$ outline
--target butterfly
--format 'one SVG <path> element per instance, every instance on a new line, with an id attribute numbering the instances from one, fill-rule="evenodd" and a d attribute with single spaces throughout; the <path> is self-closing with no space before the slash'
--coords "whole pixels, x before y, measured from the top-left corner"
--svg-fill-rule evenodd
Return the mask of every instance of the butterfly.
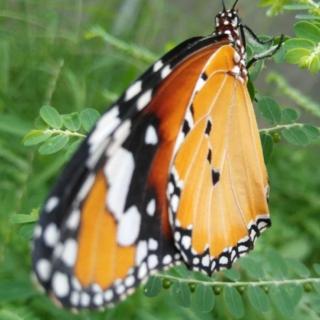
<path id="1" fill-rule="evenodd" d="M 248 61 L 246 54 L 246 35 L 260 44 L 266 45 L 238 18 L 237 0 L 230 11 L 225 8 L 216 16 L 216 31 L 208 36 L 191 38 L 180 44 L 156 62 L 138 79 L 127 90 L 102 116 L 65 168 L 45 203 L 34 233 L 32 260 L 35 277 L 47 293 L 63 306 L 72 309 L 95 309 L 111 306 L 124 299 L 152 274 L 183 262 L 191 270 L 203 272 L 208 275 L 232 266 L 234 262 L 252 249 L 257 238 L 271 224 L 268 207 L 268 177 L 252 103 L 247 88 L 248 68 L 257 61 L 270 57 L 281 47 L 282 39 Z"/>

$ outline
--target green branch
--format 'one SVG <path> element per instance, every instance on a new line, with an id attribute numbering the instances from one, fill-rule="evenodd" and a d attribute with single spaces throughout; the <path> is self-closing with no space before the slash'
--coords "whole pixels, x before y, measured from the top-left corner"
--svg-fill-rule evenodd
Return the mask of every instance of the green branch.
<path id="1" fill-rule="evenodd" d="M 88 31 L 85 35 L 86 39 L 90 39 L 98 37 L 103 39 L 105 42 L 119 50 L 137 59 L 147 63 L 152 63 L 157 59 L 157 55 L 156 55 L 147 49 L 131 44 L 125 42 L 119 39 L 108 33 L 102 28 L 98 26 L 95 26 Z"/>
<path id="2" fill-rule="evenodd" d="M 71 137 L 85 138 L 87 136 L 78 132 L 74 132 L 69 130 L 51 129 L 47 129 L 43 131 L 44 134 L 51 135 L 62 135 L 66 136 Z"/>
<path id="3" fill-rule="evenodd" d="M 276 132 L 277 132 L 284 129 L 289 129 L 298 127 L 302 127 L 305 125 L 301 123 L 293 123 L 295 124 L 278 125 L 274 127 L 270 128 L 259 129 L 260 133 L 266 134 L 270 134 Z"/>
<path id="4" fill-rule="evenodd" d="M 302 285 L 309 284 L 320 284 L 320 278 L 316 278 L 294 279 L 274 280 L 254 281 L 239 281 L 235 282 L 213 281 L 207 281 L 188 278 L 181 278 L 169 275 L 163 275 L 159 274 L 154 276 L 164 279 L 174 281 L 182 283 L 189 283 L 200 284 L 206 286 L 213 286 L 234 287 L 238 287 L 257 286 L 261 287 L 265 286 L 276 285 L 276 286 L 283 285 L 298 284 Z"/>
<path id="5" fill-rule="evenodd" d="M 307 97 L 301 92 L 295 88 L 294 88 L 288 83 L 286 79 L 279 74 L 274 72 L 273 72 L 268 75 L 267 80 L 269 83 L 273 83 L 276 84 L 279 90 L 290 98 L 299 106 L 303 109 L 318 117 L 320 117 L 320 105 L 315 102 L 308 97 Z"/>

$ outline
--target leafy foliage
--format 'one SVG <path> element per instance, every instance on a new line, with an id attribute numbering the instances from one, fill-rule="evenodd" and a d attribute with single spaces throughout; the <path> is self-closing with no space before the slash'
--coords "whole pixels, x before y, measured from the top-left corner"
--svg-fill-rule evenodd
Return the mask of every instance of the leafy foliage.
<path id="1" fill-rule="evenodd" d="M 288 69 L 283 73 L 273 71 L 267 74 L 267 81 L 272 89 L 259 85 L 259 89 L 250 81 L 250 92 L 255 100 L 265 155 L 269 168 L 272 189 L 270 206 L 273 218 L 273 228 L 267 232 L 252 254 L 236 263 L 234 268 L 217 273 L 211 278 L 188 271 L 181 266 L 153 277 L 131 297 L 115 308 L 101 313 L 84 313 L 73 315 L 56 307 L 30 284 L 30 256 L 29 242 L 40 207 L 53 181 L 64 164 L 92 127 L 108 102 L 114 101 L 120 92 L 140 73 L 163 52 L 194 31 L 201 34 L 202 27 L 198 19 L 193 23 L 192 17 L 171 2 L 161 1 L 144 2 L 139 0 L 103 1 L 87 4 L 81 1 L 59 2 L 48 0 L 41 2 L 26 0 L 22 3 L 6 0 L 1 3 L 0 41 L 0 252 L 0 319 L 9 320 L 66 319 L 213 319 L 319 319 L 320 272 L 319 189 L 319 129 L 320 107 L 316 98 L 302 92 L 311 92 L 304 84 L 312 75 L 305 74 L 299 89 L 294 87 L 292 77 L 288 77 Z M 283 51 L 273 59 L 283 67 L 287 61 L 291 70 L 296 65 L 319 74 L 319 4 L 314 1 L 294 0 L 263 0 L 259 2 L 272 15 L 295 12 L 299 21 L 294 27 L 295 37 L 287 40 Z M 183 31 L 188 27 L 187 32 L 175 34 L 168 21 L 168 27 L 160 22 L 183 17 Z M 251 80 L 263 78 L 265 66 L 264 61 L 250 70 Z M 241 10 L 254 9 L 244 3 Z M 317 95 L 319 85 L 315 83 Z"/>

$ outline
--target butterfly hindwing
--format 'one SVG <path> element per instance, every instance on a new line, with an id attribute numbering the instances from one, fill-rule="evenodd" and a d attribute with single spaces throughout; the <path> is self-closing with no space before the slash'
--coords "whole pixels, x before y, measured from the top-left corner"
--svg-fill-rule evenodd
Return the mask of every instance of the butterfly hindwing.
<path id="1" fill-rule="evenodd" d="M 267 201 L 268 178 L 263 158 L 259 134 L 250 98 L 244 80 L 236 78 L 234 73 L 236 52 L 231 45 L 223 46 L 211 57 L 203 71 L 187 113 L 186 125 L 180 129 L 181 139 L 178 139 L 173 163 L 170 172 L 170 182 L 168 186 L 168 195 L 176 245 L 189 268 L 211 274 L 215 271 L 230 267 L 235 260 L 249 251 L 262 231 L 270 225 Z"/>

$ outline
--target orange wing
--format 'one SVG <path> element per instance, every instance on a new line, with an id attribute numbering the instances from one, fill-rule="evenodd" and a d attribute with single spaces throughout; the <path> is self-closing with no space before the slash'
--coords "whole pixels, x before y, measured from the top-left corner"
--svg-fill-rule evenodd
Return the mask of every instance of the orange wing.
<path id="1" fill-rule="evenodd" d="M 270 224 L 267 201 L 268 178 L 263 156 L 259 134 L 253 108 L 245 82 L 236 75 L 234 58 L 236 53 L 232 46 L 226 45 L 219 49 L 208 62 L 203 72 L 204 76 L 194 93 L 191 111 L 192 115 L 188 122 L 188 130 L 179 134 L 183 137 L 177 142 L 175 155 L 171 170 L 171 175 L 168 191 L 176 247 L 180 250 L 187 265 L 194 270 L 200 270 L 210 274 L 225 267 L 229 268 L 236 259 L 249 251 L 253 246 L 255 239 Z"/>
<path id="2" fill-rule="evenodd" d="M 181 47 L 184 58 L 174 55 L 172 61 L 166 64 L 163 59 L 150 68 L 148 73 L 131 86 L 122 97 L 98 122 L 96 126 L 65 170 L 45 205 L 35 235 L 33 254 L 33 263 L 36 277 L 49 294 L 66 307 L 78 309 L 85 308 L 99 308 L 112 305 L 123 299 L 153 272 L 164 269 L 181 260 L 181 256 L 175 247 L 168 218 L 168 204 L 166 194 L 169 168 L 177 136 L 196 82 L 207 61 L 221 44 L 217 38 L 213 37 L 191 50 L 190 41 Z"/>

